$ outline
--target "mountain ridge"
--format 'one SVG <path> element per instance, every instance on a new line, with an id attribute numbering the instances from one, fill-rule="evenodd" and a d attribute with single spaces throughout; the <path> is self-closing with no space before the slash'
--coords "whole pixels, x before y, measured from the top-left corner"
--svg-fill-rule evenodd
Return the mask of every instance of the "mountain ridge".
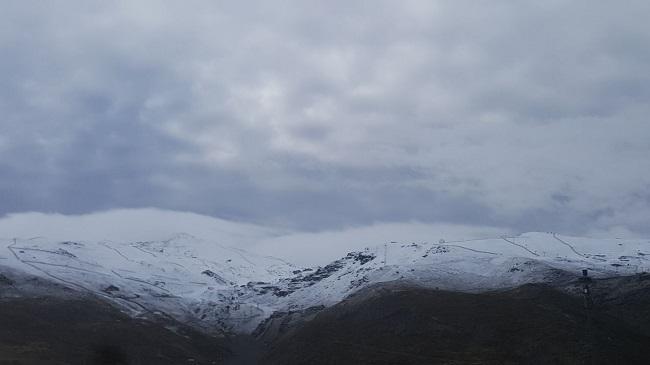
<path id="1" fill-rule="evenodd" d="M 89 293 L 113 304 L 133 316 L 166 316 L 213 334 L 251 333 L 276 312 L 296 311 L 333 306 L 359 290 L 378 283 L 406 282 L 426 288 L 466 292 L 479 292 L 516 287 L 524 284 L 565 282 L 576 278 L 584 268 L 596 279 L 650 271 L 650 240 L 597 239 L 564 236 L 553 233 L 532 232 L 520 235 L 470 240 L 404 243 L 395 241 L 349 253 L 325 266 L 315 267 L 299 267 L 277 258 L 252 253 L 182 233 L 160 241 L 115 242 L 110 241 L 84 242 L 49 240 L 45 238 L 6 240 L 0 244 L 0 272 L 7 271 L 54 282 L 69 289 Z M 3 290 L 0 295 L 9 295 L 10 290 Z"/>

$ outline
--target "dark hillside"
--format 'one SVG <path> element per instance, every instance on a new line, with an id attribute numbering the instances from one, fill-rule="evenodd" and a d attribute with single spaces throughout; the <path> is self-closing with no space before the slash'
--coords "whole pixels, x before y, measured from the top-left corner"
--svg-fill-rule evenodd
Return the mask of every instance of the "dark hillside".
<path id="1" fill-rule="evenodd" d="M 93 299 L 65 299 L 48 297 L 42 298 L 0 299 L 0 364 L 27 364 L 31 365 L 52 364 L 208 364 L 220 364 L 227 353 L 222 340 L 206 336 L 176 323 L 158 323 L 130 318 L 120 312 L 111 306 Z M 174 332 L 166 327 L 174 328 Z"/>
<path id="2" fill-rule="evenodd" d="M 649 290 L 635 280 L 628 283 L 598 283 L 598 287 L 623 288 L 624 293 L 618 293 L 617 299 L 607 299 L 614 304 L 600 302 L 591 310 L 584 309 L 582 299 L 545 285 L 528 285 L 509 291 L 478 294 L 471 294 L 411 288 L 394 288 L 376 287 L 362 292 L 335 306 L 321 312 L 312 319 L 287 332 L 272 344 L 263 363 L 274 364 L 613 364 L 645 364 L 650 356 L 650 338 L 644 330 L 650 322 L 647 309 L 639 313 L 633 310 L 650 307 Z"/>

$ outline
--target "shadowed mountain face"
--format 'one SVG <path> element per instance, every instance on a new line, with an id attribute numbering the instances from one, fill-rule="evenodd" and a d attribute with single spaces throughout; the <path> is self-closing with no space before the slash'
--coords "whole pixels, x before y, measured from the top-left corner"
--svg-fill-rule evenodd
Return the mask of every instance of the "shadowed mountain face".
<path id="1" fill-rule="evenodd" d="M 593 309 L 584 309 L 582 298 L 544 285 L 526 285 L 513 290 L 479 294 L 472 294 L 392 286 L 381 286 L 369 288 L 287 330 L 272 342 L 262 364 L 547 364 L 608 364 L 612 363 L 645 364 L 650 356 L 650 291 L 642 277 L 605 280 L 594 283 L 596 304 Z"/>
<path id="2" fill-rule="evenodd" d="M 45 298 L 24 298 L 4 299 L 0 301 L 0 364 L 86 364 L 221 364 L 227 352 L 222 340 L 204 335 L 176 323 L 163 323 L 134 319 L 123 314 L 111 306 L 93 299 L 65 299 L 49 297 Z"/>

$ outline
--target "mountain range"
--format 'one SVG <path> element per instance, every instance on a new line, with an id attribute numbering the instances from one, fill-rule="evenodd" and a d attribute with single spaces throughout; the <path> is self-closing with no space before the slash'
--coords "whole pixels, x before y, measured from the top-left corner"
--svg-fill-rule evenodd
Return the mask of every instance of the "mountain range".
<path id="1" fill-rule="evenodd" d="M 364 297 L 391 287 L 386 293 L 402 292 L 404 288 L 417 297 L 430 295 L 429 290 L 454 298 L 458 295 L 491 295 L 496 292 L 506 296 L 518 296 L 511 291 L 530 285 L 547 285 L 565 295 L 582 300 L 581 274 L 585 269 L 590 281 L 643 275 L 650 270 L 650 240 L 602 239 L 572 237 L 551 233 L 531 232 L 522 235 L 458 241 L 412 242 L 387 242 L 350 253 L 324 266 L 308 267 L 297 266 L 282 259 L 258 254 L 184 234 L 177 234 L 165 240 L 126 242 L 100 241 L 95 242 L 50 240 L 46 238 L 8 239 L 0 242 L 0 297 L 4 303 L 27 298 L 89 299 L 128 318 L 162 324 L 166 328 L 181 328 L 214 338 L 233 339 L 252 337 L 268 343 L 276 343 L 317 316 L 339 308 L 353 298 Z M 274 352 L 267 359 L 283 359 Z"/>

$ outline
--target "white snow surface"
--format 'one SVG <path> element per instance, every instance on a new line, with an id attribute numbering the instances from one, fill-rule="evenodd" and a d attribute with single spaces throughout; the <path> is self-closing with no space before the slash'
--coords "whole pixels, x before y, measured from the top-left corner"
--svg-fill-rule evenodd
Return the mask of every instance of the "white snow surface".
<path id="1" fill-rule="evenodd" d="M 533 282 L 549 282 L 565 277 L 579 276 L 582 269 L 589 269 L 591 276 L 605 277 L 650 271 L 650 239 L 598 239 L 563 236 L 552 233 L 527 233 L 514 237 L 504 237 L 457 241 L 413 242 L 391 242 L 352 253 L 323 267 L 301 268 L 274 257 L 263 256 L 182 234 L 160 241 L 116 242 L 109 241 L 81 242 L 50 240 L 46 238 L 12 239 L 0 241 L 0 272 L 7 270 L 52 281 L 78 291 L 92 293 L 113 303 L 134 316 L 148 314 L 167 316 L 215 333 L 253 331 L 259 323 L 276 311 L 299 310 L 314 306 L 335 304 L 361 288 L 377 283 L 399 280 L 426 287 L 473 292 L 505 288 Z"/>

